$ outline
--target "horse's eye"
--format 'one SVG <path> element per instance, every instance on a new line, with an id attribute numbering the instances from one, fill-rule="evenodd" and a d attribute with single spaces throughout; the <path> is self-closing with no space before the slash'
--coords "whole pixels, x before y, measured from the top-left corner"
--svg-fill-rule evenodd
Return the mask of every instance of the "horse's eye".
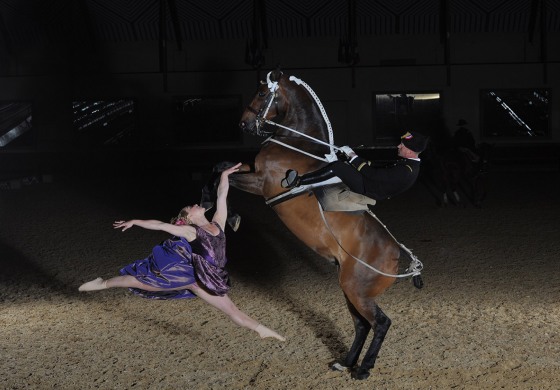
<path id="1" fill-rule="evenodd" d="M 264 91 L 259 91 L 258 94 L 259 97 L 264 97 L 266 94 L 266 92 Z"/>

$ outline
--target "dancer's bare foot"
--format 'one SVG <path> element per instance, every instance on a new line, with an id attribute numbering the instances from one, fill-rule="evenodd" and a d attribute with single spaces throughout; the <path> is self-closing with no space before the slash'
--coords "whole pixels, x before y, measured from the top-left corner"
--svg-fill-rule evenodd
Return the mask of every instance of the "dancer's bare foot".
<path id="1" fill-rule="evenodd" d="M 285 338 L 274 331 L 261 324 L 259 324 L 255 330 L 260 336 L 262 338 L 272 337 L 277 339 L 281 341 L 285 341 L 286 339 Z"/>
<path id="2" fill-rule="evenodd" d="M 107 282 L 100 277 L 88 282 L 87 282 L 83 284 L 79 287 L 79 291 L 91 291 L 102 290 L 107 288 L 106 284 Z"/>

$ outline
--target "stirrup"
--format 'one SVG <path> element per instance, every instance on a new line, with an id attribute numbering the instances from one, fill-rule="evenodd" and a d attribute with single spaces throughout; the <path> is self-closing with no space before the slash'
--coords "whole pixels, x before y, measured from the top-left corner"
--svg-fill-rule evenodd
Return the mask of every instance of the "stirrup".
<path id="1" fill-rule="evenodd" d="M 286 176 L 285 178 L 281 180 L 281 186 L 284 188 L 290 188 L 297 187 L 300 177 L 299 179 L 298 172 L 295 170 L 291 170 L 291 169 L 286 172 Z"/>

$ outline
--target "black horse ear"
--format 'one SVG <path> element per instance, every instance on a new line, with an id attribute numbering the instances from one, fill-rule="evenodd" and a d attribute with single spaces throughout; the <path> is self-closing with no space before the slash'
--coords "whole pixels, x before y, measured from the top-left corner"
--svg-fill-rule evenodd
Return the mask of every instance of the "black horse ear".
<path id="1" fill-rule="evenodd" d="M 271 72 L 270 76 L 270 80 L 273 81 L 278 81 L 282 75 L 283 73 L 278 66 L 276 69 Z"/>

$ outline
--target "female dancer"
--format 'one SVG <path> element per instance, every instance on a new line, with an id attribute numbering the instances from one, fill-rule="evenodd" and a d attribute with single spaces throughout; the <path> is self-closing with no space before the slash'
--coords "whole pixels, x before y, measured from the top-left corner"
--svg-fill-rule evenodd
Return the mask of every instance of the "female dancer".
<path id="1" fill-rule="evenodd" d="M 261 324 L 237 308 L 227 295 L 230 286 L 228 272 L 224 269 L 227 259 L 225 254 L 226 240 L 224 232 L 227 215 L 226 200 L 229 188 L 228 176 L 239 169 L 240 163 L 222 172 L 217 192 L 216 210 L 210 223 L 205 216 L 205 209 L 197 205 L 184 207 L 176 218 L 169 223 L 156 220 L 141 220 L 117 221 L 113 224 L 114 228 L 125 231 L 135 225 L 147 229 L 164 231 L 174 236 L 154 248 L 151 255 L 144 259 L 135 261 L 120 270 L 121 275 L 106 280 L 99 278 L 83 284 L 79 287 L 79 291 L 92 291 L 118 287 L 125 288 L 142 297 L 154 299 L 174 299 L 199 297 L 225 313 L 237 325 L 256 331 L 261 338 L 272 337 L 285 342 L 284 337 Z"/>

